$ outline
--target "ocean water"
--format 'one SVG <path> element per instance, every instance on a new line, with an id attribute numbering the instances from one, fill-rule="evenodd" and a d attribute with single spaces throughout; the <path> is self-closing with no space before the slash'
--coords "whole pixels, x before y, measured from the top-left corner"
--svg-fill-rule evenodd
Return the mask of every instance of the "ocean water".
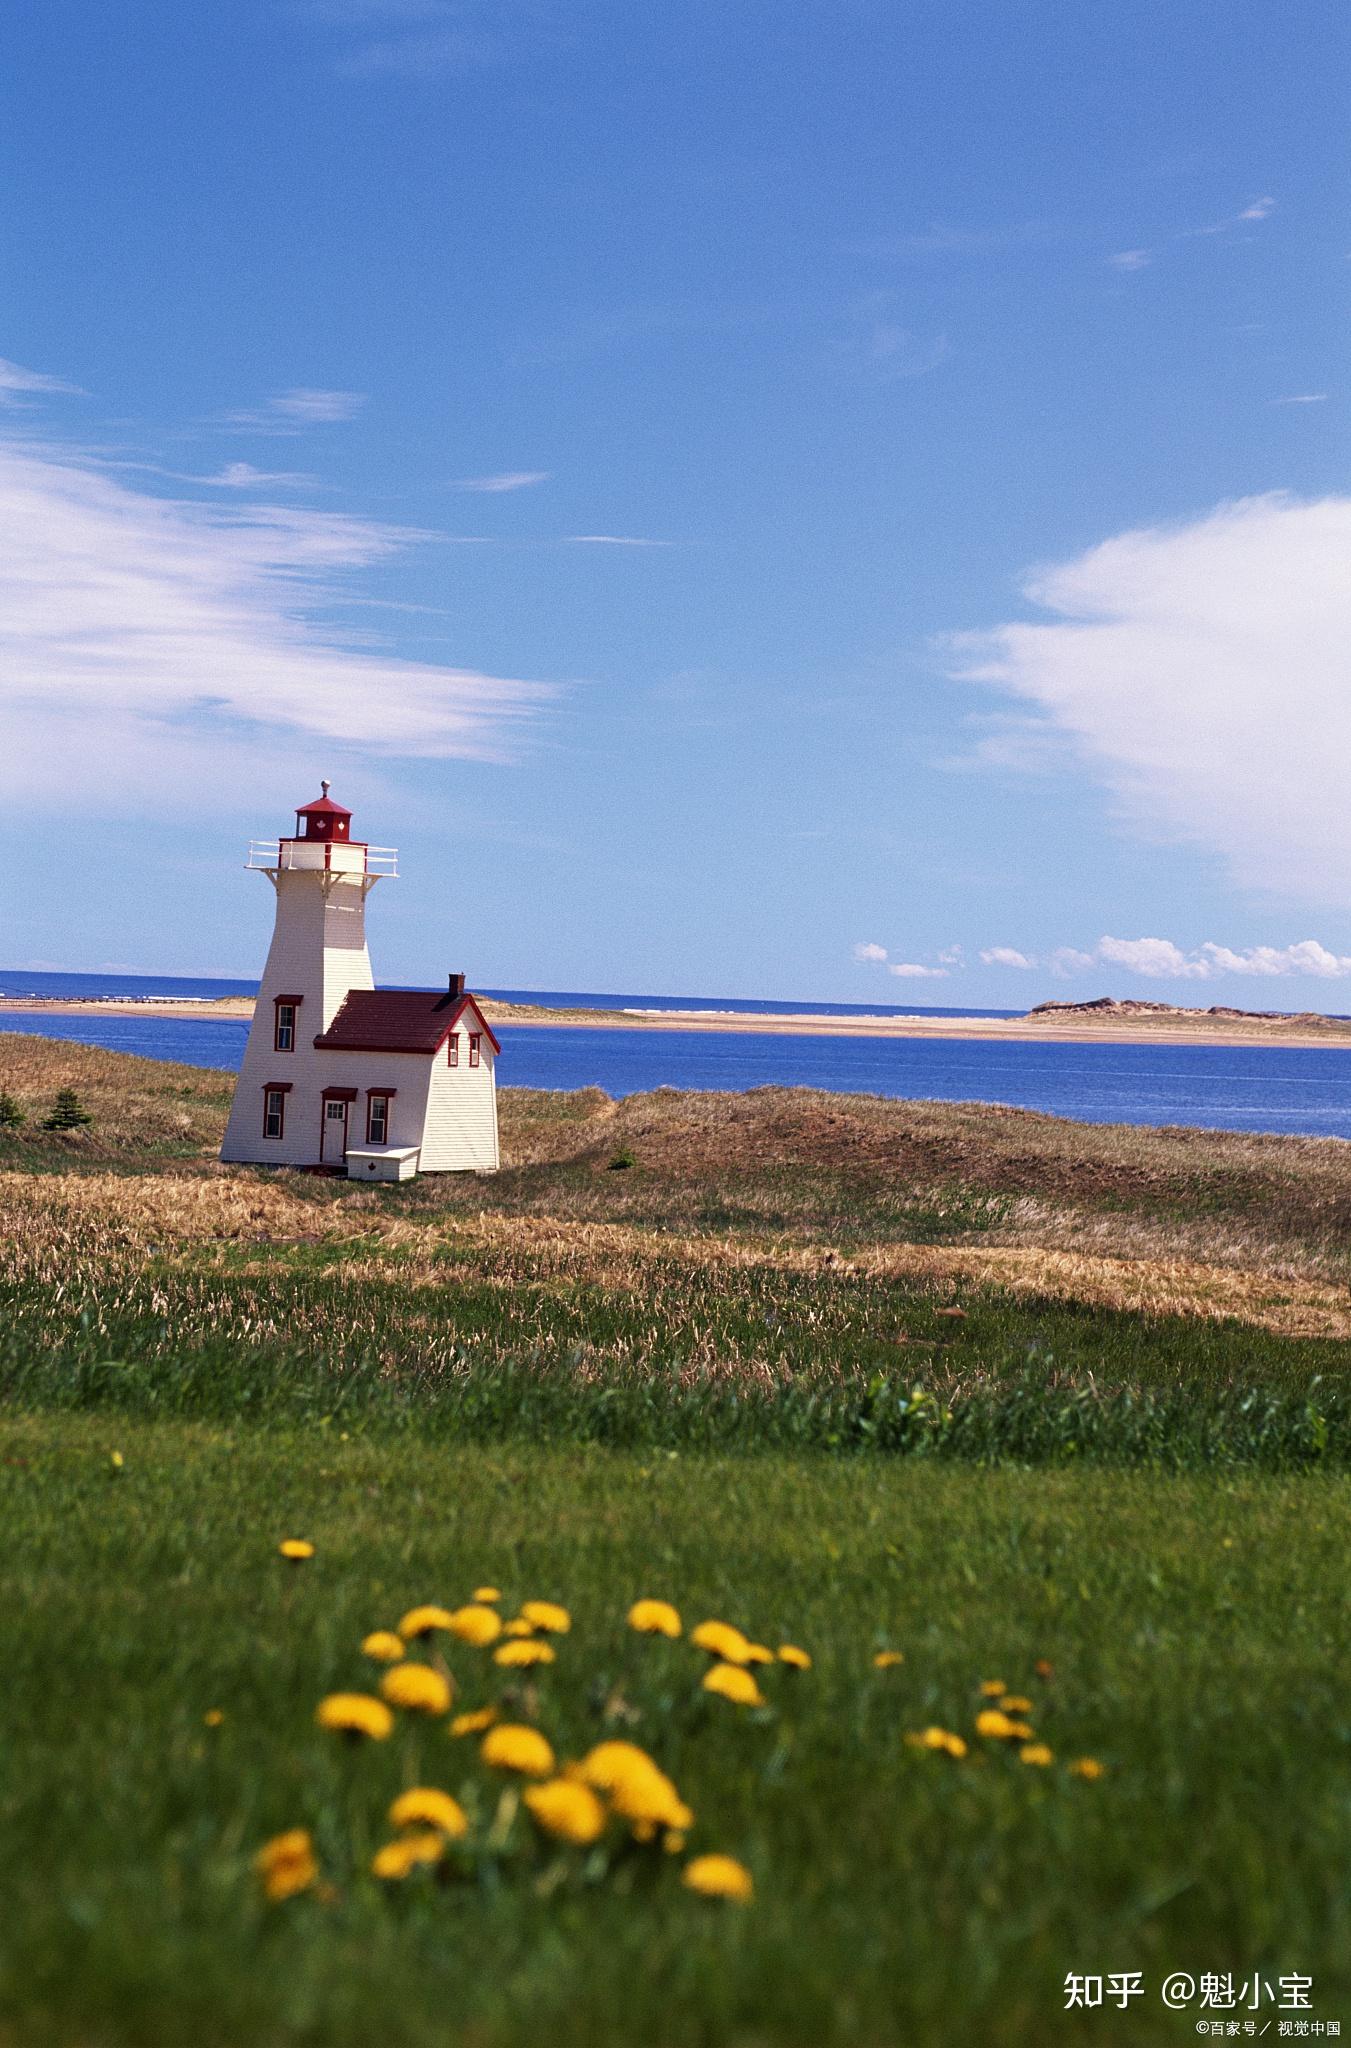
<path id="1" fill-rule="evenodd" d="M 660 1087 L 741 1090 L 767 1085 L 803 1086 L 904 1098 L 996 1102 L 1085 1121 L 1153 1125 L 1184 1124 L 1243 1131 L 1351 1138 L 1351 1049 L 1005 1042 L 993 1039 L 854 1039 L 830 1035 L 668 1030 L 649 1032 L 607 1026 L 556 1028 L 522 1025 L 502 1027 L 501 1084 L 567 1089 L 596 1084 L 615 1097 Z M 241 1061 L 248 1026 L 240 1021 L 182 1019 L 146 1015 L 0 1015 L 0 1028 L 72 1039 L 130 1053 L 232 1071 Z"/>

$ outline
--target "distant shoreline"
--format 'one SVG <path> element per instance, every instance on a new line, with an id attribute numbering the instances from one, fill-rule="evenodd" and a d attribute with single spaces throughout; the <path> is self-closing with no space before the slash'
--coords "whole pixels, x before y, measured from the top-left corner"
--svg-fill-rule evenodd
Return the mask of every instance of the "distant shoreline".
<path id="1" fill-rule="evenodd" d="M 554 1008 L 483 1000 L 484 1015 L 492 1022 L 566 1029 L 609 1029 L 848 1037 L 864 1039 L 982 1039 L 1014 1042 L 1140 1044 L 1160 1041 L 1204 1046 L 1351 1047 L 1351 1020 L 1330 1019 L 1315 1026 L 1303 1020 L 1262 1017 L 1210 1019 L 1199 1013 L 1152 1013 L 1123 1017 L 1072 1012 L 1015 1018 L 776 1013 L 738 1011 Z M 149 1016 L 202 1021 L 249 1021 L 256 1005 L 251 997 L 209 999 L 155 998 L 0 997 L 0 1014 L 83 1016 Z"/>

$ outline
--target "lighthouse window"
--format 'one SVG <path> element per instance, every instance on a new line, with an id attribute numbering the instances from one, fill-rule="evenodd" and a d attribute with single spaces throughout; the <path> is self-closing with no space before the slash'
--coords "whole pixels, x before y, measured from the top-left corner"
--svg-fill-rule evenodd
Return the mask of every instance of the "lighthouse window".
<path id="1" fill-rule="evenodd" d="M 284 1133 L 284 1117 L 285 1093 L 283 1089 L 269 1089 L 264 1090 L 264 1136 L 269 1139 L 281 1140 Z"/>
<path id="2" fill-rule="evenodd" d="M 367 1127 L 367 1144 L 382 1145 L 386 1142 L 388 1125 L 388 1096 L 372 1094 L 368 1098 Z"/>
<path id="3" fill-rule="evenodd" d="M 481 1035 L 473 1032 L 469 1037 L 469 1066 L 474 1067 L 479 1066 L 481 1054 Z"/>
<path id="4" fill-rule="evenodd" d="M 459 1033 L 450 1033 L 448 1041 L 448 1063 L 452 1068 L 459 1065 Z"/>
<path id="5" fill-rule="evenodd" d="M 289 1052 L 293 1049 L 296 1014 L 295 1004 L 280 1002 L 276 1006 L 275 1037 L 275 1049 L 280 1052 Z"/>

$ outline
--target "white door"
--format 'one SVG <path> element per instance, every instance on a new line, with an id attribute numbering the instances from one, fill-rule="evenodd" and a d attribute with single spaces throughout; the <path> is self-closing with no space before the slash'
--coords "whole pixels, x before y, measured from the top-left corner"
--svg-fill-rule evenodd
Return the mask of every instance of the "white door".
<path id="1" fill-rule="evenodd" d="M 321 1161 L 327 1165 L 340 1166 L 344 1163 L 347 1147 L 347 1126 L 348 1104 L 343 1100 L 326 1100 L 322 1132 Z"/>

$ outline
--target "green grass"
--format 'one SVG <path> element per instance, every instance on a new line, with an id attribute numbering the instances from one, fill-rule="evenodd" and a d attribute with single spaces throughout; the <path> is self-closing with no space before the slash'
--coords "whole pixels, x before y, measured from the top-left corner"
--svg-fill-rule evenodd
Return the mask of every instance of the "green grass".
<path id="1" fill-rule="evenodd" d="M 639 1456 L 527 1443 L 473 1450 L 304 1432 L 67 1417 L 12 1420 L 3 1432 L 0 1569 L 12 1630 L 0 1703 L 6 1853 L 0 1885 L 0 2004 L 8 2041 L 127 2047 L 469 2042 L 821 2044 L 1179 2040 L 1191 2027 L 1162 2013 L 1156 1988 L 1168 1970 L 1311 1971 L 1322 2018 L 1346 2000 L 1351 1917 L 1345 1881 L 1351 1730 L 1345 1663 L 1345 1559 L 1351 1534 L 1351 1485 L 1340 1479 L 959 1471 L 876 1460 Z M 353 1755 L 311 1728 L 317 1698 L 365 1678 L 358 1639 L 420 1598 L 461 1599 L 485 1575 L 514 1597 L 560 1597 L 575 1621 L 539 1691 L 538 1718 L 565 1754 L 616 1730 L 651 1746 L 699 1815 L 691 1846 L 738 1854 L 755 1872 L 759 1896 L 747 1910 L 716 1908 L 681 1893 L 671 1863 L 542 1892 L 507 1854 L 470 1881 L 382 1894 L 362 1874 L 387 1799 L 405 1782 L 436 1782 L 481 1802 L 483 1774 L 466 1747 L 429 1728 Z M 638 1642 L 621 1625 L 629 1600 L 652 1591 L 813 1651 L 815 1670 L 766 1680 L 774 1705 L 762 1718 L 696 1702 L 689 1646 Z M 1000 1753 L 961 1764 L 906 1748 L 901 1733 L 936 1720 L 970 1733 L 979 1681 L 994 1676 L 1030 1693 L 1058 1764 L 1045 1773 Z M 260 1840 L 296 1823 L 314 1826 L 339 1898 L 264 1907 L 248 1866 Z M 1065 1972 L 1142 1969 L 1152 1992 L 1141 2008 L 1088 2025 L 1062 2012 Z M 455 1651 L 465 1701 L 485 1697 L 483 1652 Z M 319 1545 L 313 1565 L 284 1567 L 275 1541 L 302 1532 Z M 1061 1766 L 1087 1752 L 1109 1766 L 1101 1783 L 1075 1782 Z M 870 1657 L 884 1643 L 904 1649 L 902 1669 L 879 1675 Z M 638 1719 L 606 1723 L 617 1693 Z"/>

